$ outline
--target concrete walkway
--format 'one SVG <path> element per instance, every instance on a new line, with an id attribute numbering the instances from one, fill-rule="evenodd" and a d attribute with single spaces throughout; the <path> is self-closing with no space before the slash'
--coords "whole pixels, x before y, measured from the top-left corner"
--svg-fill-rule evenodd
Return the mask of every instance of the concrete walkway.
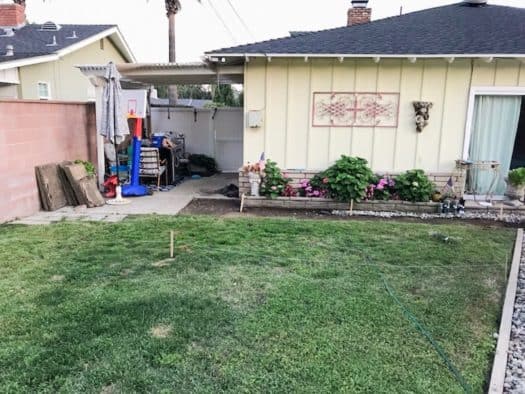
<path id="1" fill-rule="evenodd" d="M 53 212 L 42 211 L 25 218 L 11 222 L 13 224 L 21 224 L 32 225 L 47 224 L 64 220 L 74 220 L 116 222 L 120 221 L 128 215 L 154 214 L 163 215 L 176 215 L 183 209 L 195 198 L 215 198 L 219 199 L 227 197 L 213 193 L 231 183 L 237 184 L 237 174 L 218 174 L 208 178 L 192 179 L 188 178 L 170 191 L 163 192 L 159 191 L 150 196 L 130 198 L 131 204 L 117 206 L 111 205 L 88 209 L 82 206 L 78 207 L 65 207 Z"/>

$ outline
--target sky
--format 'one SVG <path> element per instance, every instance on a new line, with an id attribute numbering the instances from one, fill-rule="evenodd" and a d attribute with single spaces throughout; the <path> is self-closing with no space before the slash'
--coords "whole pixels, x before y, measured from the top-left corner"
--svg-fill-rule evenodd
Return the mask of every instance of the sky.
<path id="1" fill-rule="evenodd" d="M 205 51 L 252 42 L 287 36 L 289 31 L 299 30 L 319 30 L 346 25 L 346 14 L 351 5 L 351 0 L 200 0 L 181 0 L 182 10 L 176 17 L 177 62 L 199 61 Z M 48 21 L 65 24 L 117 24 L 139 62 L 168 62 L 168 25 L 163 0 L 27 0 L 26 14 L 30 22 L 41 23 Z M 404 13 L 458 2 L 461 0 L 370 0 L 369 5 L 372 10 L 372 20 L 398 15 L 402 6 Z M 525 7 L 525 0 L 488 0 L 492 4 Z"/>

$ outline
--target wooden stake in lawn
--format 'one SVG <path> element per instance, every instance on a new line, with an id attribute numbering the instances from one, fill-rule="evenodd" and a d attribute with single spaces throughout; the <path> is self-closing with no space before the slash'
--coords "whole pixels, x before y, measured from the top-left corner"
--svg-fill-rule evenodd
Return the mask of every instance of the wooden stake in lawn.
<path id="1" fill-rule="evenodd" d="M 245 193 L 243 193 L 241 197 L 240 212 L 241 213 L 243 212 L 245 197 Z"/>
<path id="2" fill-rule="evenodd" d="M 354 201 L 353 198 L 350 202 L 350 216 L 354 216 L 353 215 Z"/>
<path id="3" fill-rule="evenodd" d="M 174 258 L 174 232 L 172 229 L 170 232 L 170 258 Z"/>

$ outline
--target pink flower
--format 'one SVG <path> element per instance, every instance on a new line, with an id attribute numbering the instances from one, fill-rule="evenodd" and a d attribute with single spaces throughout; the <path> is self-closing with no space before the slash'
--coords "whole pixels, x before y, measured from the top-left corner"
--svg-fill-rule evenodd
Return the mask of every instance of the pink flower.
<path id="1" fill-rule="evenodd" d="M 276 186 L 272 186 L 271 189 L 271 190 L 275 190 L 273 191 L 277 190 L 277 187 Z"/>
<path id="2" fill-rule="evenodd" d="M 384 185 L 380 183 L 377 185 L 377 189 L 380 190 L 384 190 Z"/>
<path id="3" fill-rule="evenodd" d="M 329 182 L 329 180 L 326 176 L 324 179 L 323 177 L 322 183 L 324 184 L 328 184 Z"/>

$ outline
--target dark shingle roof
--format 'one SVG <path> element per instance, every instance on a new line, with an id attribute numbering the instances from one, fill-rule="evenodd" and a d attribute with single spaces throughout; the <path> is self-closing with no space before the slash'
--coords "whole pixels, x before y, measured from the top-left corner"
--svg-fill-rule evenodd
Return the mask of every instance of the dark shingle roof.
<path id="1" fill-rule="evenodd" d="M 14 35 L 10 36 L 0 36 L 0 63 L 3 62 L 24 59 L 39 56 L 49 55 L 68 47 L 111 28 L 116 27 L 113 25 L 59 25 L 62 27 L 57 31 L 43 31 L 40 24 L 28 24 L 14 31 Z M 14 56 L 5 56 L 7 44 L 14 46 Z M 57 46 L 47 46 L 53 42 L 54 35 L 56 39 Z M 67 38 L 72 36 L 74 31 L 77 38 Z"/>
<path id="2" fill-rule="evenodd" d="M 331 29 L 308 34 L 298 35 L 251 44 L 216 50 L 207 53 L 234 54 L 324 54 L 359 55 L 434 55 L 449 54 L 453 55 L 470 54 L 525 54 L 525 8 L 490 5 L 475 7 L 462 3 L 428 9 L 399 16 L 378 20 L 367 24 Z"/>

